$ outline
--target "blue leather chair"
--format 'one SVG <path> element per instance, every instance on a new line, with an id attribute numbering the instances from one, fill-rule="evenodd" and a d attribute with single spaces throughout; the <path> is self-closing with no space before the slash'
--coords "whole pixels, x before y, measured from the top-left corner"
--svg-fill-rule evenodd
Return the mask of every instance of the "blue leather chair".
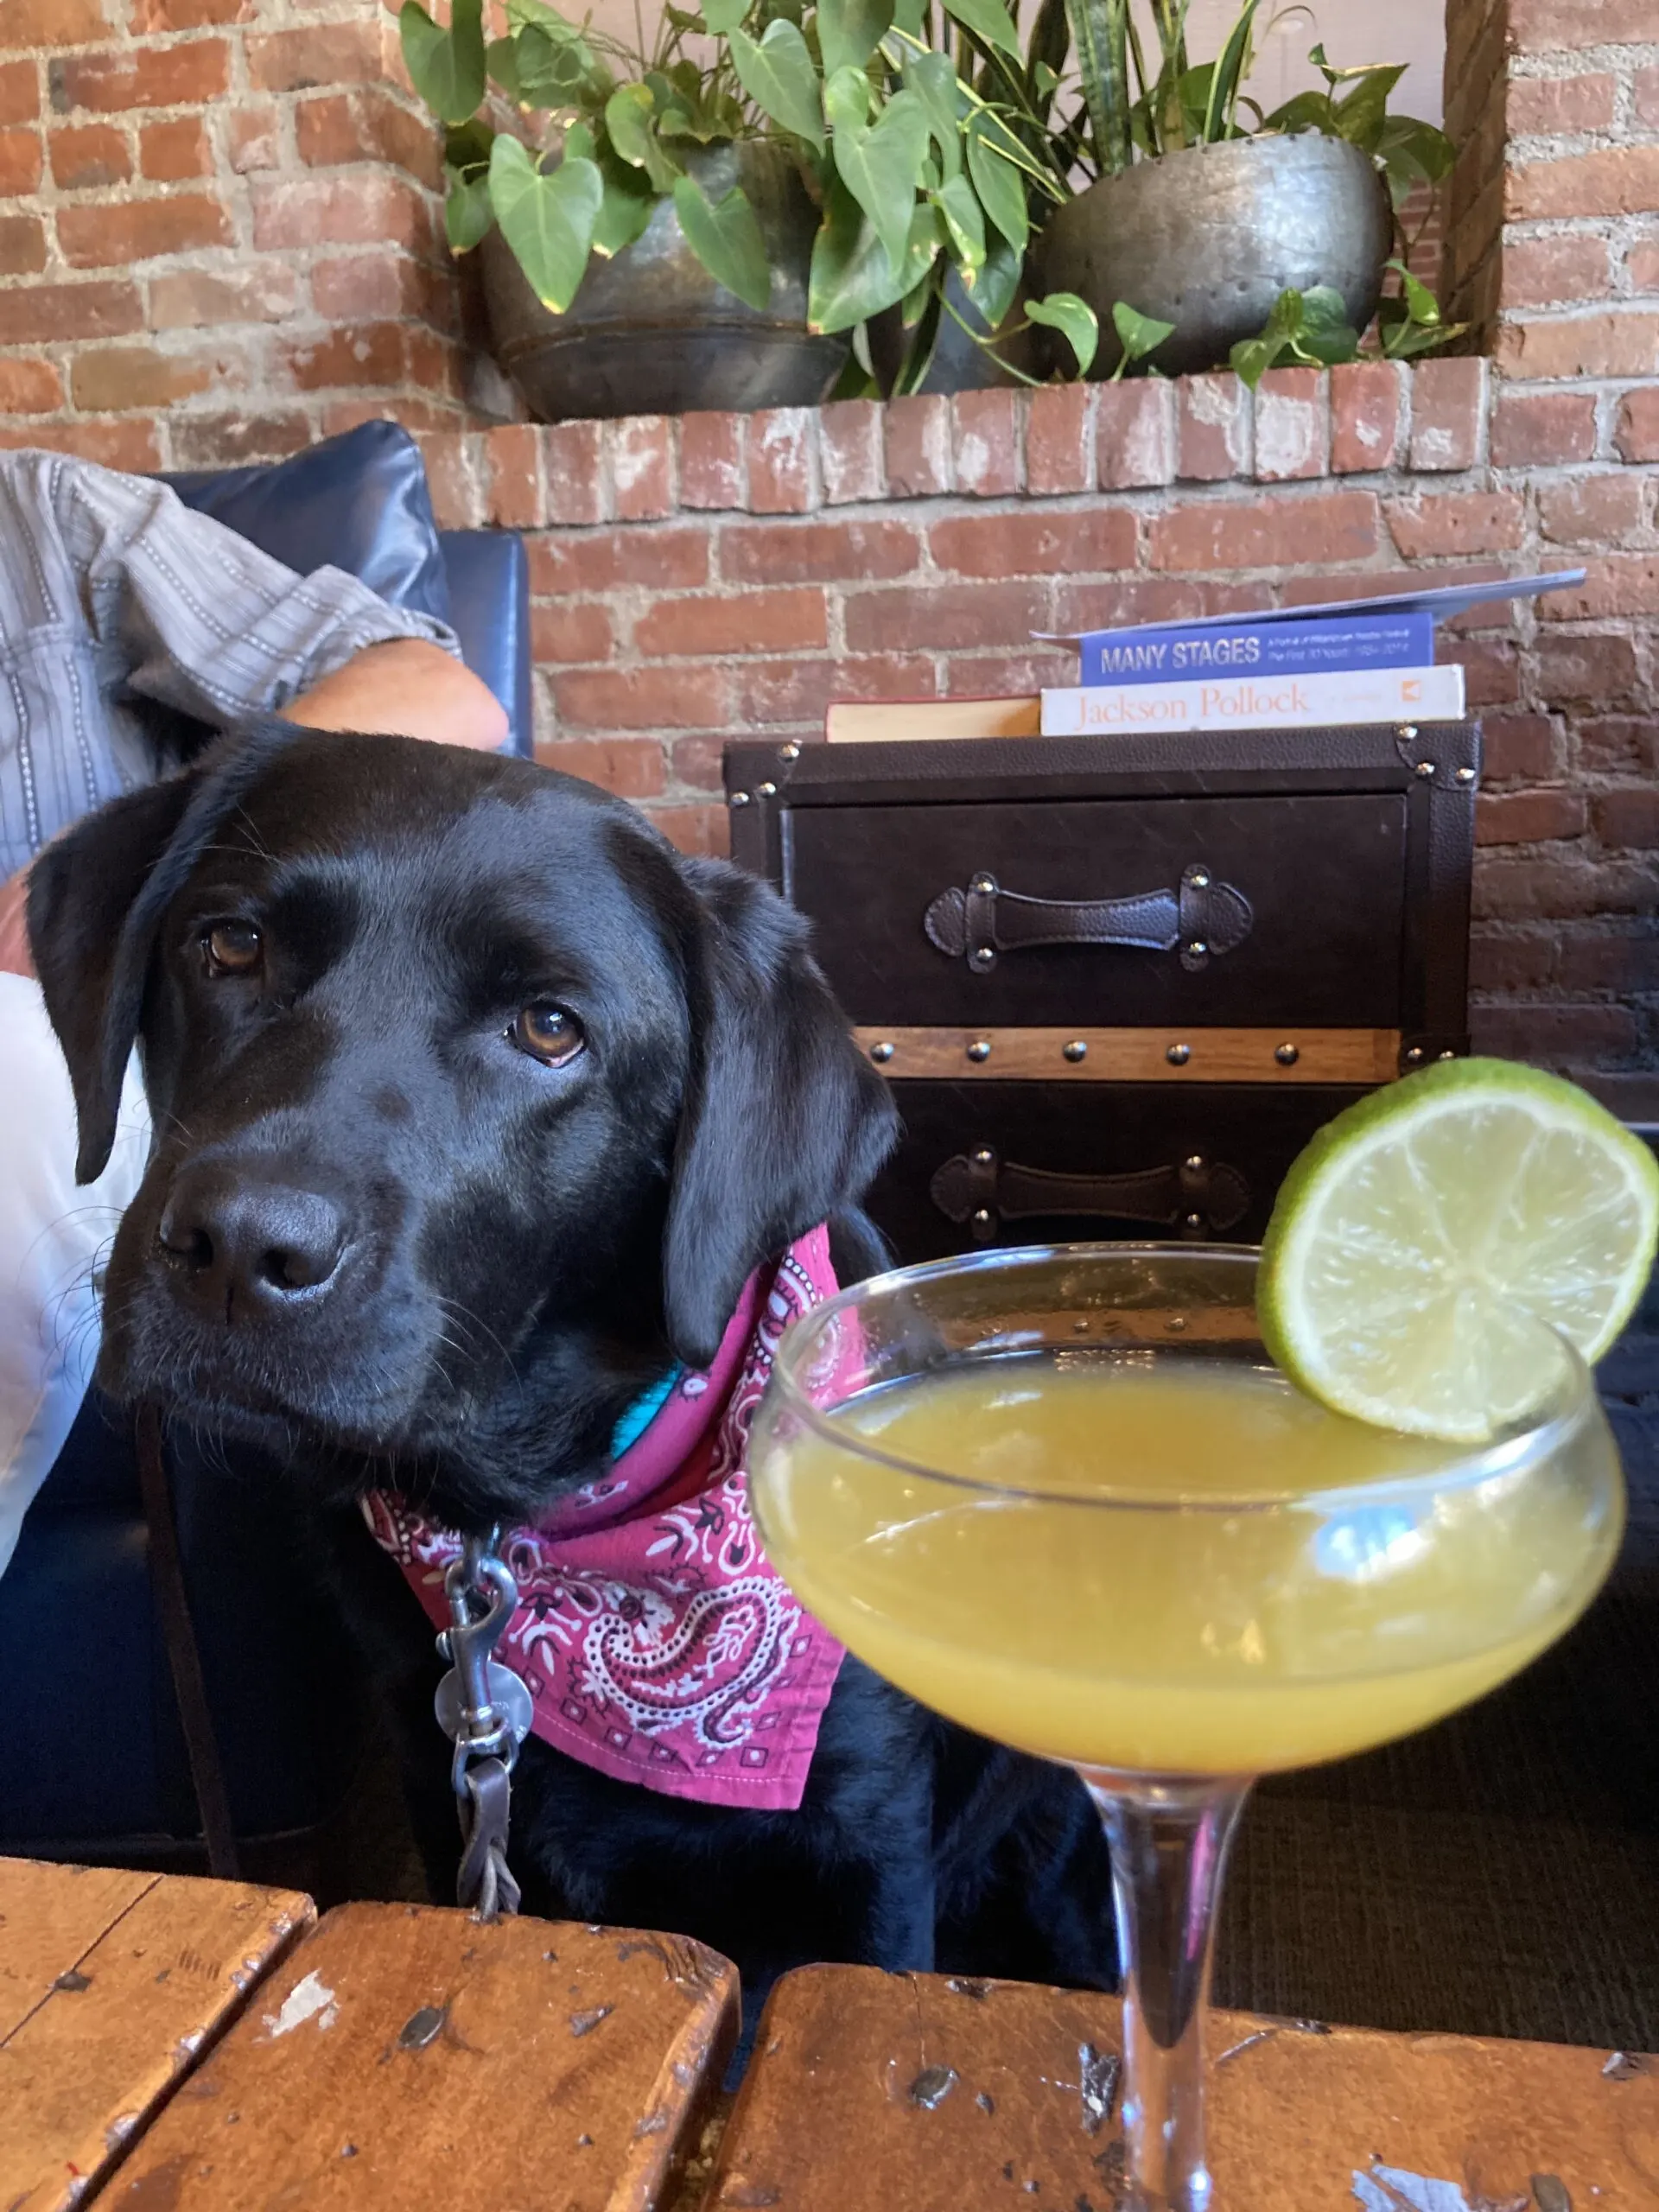
<path id="1" fill-rule="evenodd" d="M 207 1861 L 200 1815 L 152 1580 L 156 1547 L 143 1504 L 130 1421 L 93 1394 L 28 1517 L 0 1599 L 0 1853 L 199 1871 Z M 326 1839 L 355 1768 L 359 1700 L 354 1662 L 310 1591 L 297 1532 L 285 1514 L 281 1475 L 239 1458 L 232 1473 L 213 1446 L 181 1433 L 169 1439 L 168 1459 L 181 1564 L 232 1825 L 245 1871 L 330 1890 Z M 531 751 L 527 563 L 522 542 L 508 532 L 436 531 L 417 447 L 397 425 L 376 421 L 275 467 L 171 478 L 181 496 L 302 571 L 330 563 L 355 572 L 385 598 L 451 621 L 467 663 L 508 709 L 512 751 Z"/>

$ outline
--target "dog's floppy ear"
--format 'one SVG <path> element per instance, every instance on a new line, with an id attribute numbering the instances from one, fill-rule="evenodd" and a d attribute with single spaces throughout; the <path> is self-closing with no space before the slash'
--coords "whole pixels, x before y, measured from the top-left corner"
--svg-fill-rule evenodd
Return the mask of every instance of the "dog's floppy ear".
<path id="1" fill-rule="evenodd" d="M 29 944 L 48 1012 L 66 1057 L 76 1105 L 79 1132 L 77 1179 L 85 1184 L 100 1173 L 111 1152 L 124 1073 L 138 1033 L 156 931 L 166 907 L 184 883 L 209 838 L 272 756 L 298 733 L 292 726 L 272 721 L 222 741 L 194 769 L 118 799 L 84 819 L 43 852 L 30 871 L 27 907 Z"/>
<path id="2" fill-rule="evenodd" d="M 722 861 L 683 861 L 681 868 L 702 908 L 688 962 L 693 1054 L 690 1083 L 677 1141 L 665 1245 L 664 1298 L 669 1338 L 677 1355 L 694 1369 L 711 1362 L 749 1274 L 804 1232 L 858 1199 L 894 1141 L 898 1119 L 886 1084 L 860 1052 L 823 976 L 809 955 L 807 924 L 765 884 Z"/>

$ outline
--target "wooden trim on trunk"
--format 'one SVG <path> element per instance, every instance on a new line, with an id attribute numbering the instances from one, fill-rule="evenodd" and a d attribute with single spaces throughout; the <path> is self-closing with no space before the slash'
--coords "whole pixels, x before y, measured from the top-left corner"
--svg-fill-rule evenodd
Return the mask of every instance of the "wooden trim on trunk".
<path id="1" fill-rule="evenodd" d="M 1381 1084 L 1398 1074 L 1402 1033 L 1398 1030 L 1212 1027 L 1174 1028 L 946 1027 L 858 1027 L 854 1036 L 875 1065 L 891 1078 L 972 1077 L 1092 1082 Z"/>

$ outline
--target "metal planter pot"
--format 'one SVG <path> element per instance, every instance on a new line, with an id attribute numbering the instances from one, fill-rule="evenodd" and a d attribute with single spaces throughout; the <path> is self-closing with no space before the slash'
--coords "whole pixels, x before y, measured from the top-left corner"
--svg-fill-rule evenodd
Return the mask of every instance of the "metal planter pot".
<path id="1" fill-rule="evenodd" d="M 1341 293 L 1352 326 L 1363 330 L 1376 309 L 1393 231 L 1386 186 L 1369 155 L 1344 141 L 1311 133 L 1231 140 L 1138 162 L 1120 175 L 1103 177 L 1049 219 L 1036 250 L 1043 291 L 1073 290 L 1096 309 L 1103 340 L 1091 375 L 1109 375 L 1120 358 L 1110 310 L 1119 300 L 1177 328 L 1150 359 L 1167 374 L 1179 374 L 1225 365 L 1232 344 L 1260 334 L 1281 291 L 1327 284 Z"/>
<path id="2" fill-rule="evenodd" d="M 813 335 L 806 327 L 808 270 L 818 215 L 786 150 L 766 141 L 746 141 L 696 150 L 684 164 L 713 200 L 741 183 L 757 213 L 767 245 L 772 290 L 766 309 L 756 311 L 716 283 L 685 242 L 671 200 L 658 203 L 642 237 L 609 261 L 593 259 L 569 311 L 556 315 L 537 299 L 497 227 L 480 245 L 483 285 L 496 355 L 536 416 L 543 421 L 816 404 L 826 396 L 847 359 L 851 335 Z"/>

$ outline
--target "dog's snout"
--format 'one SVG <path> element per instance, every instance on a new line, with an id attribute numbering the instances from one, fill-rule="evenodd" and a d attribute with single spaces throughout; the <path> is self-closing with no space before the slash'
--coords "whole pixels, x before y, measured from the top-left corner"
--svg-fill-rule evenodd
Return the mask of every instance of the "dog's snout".
<path id="1" fill-rule="evenodd" d="M 340 1206 L 322 1192 L 214 1166 L 180 1172 L 157 1225 L 159 1241 L 193 1297 L 228 1319 L 245 1313 L 271 1315 L 326 1290 L 340 1270 L 350 1239 L 348 1222 Z"/>

